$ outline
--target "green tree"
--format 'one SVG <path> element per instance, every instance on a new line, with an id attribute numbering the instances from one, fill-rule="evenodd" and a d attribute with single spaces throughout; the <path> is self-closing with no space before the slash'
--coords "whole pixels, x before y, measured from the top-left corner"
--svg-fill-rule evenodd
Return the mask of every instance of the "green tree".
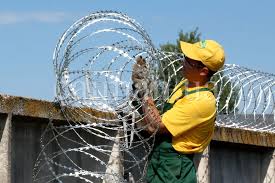
<path id="1" fill-rule="evenodd" d="M 235 106 L 239 98 L 239 95 L 240 87 L 236 86 L 234 86 L 234 84 L 228 77 L 224 75 L 224 72 L 219 72 L 219 73 L 214 75 L 211 79 L 212 82 L 216 83 L 216 87 L 214 89 L 214 93 L 217 98 L 218 96 L 218 109 L 219 113 L 226 114 L 228 114 L 234 112 L 238 112 L 238 111 L 237 107 L 235 110 Z M 225 104 L 228 103 L 227 105 Z"/>
<path id="2" fill-rule="evenodd" d="M 176 44 L 172 43 L 169 43 L 169 42 L 163 45 L 160 45 L 161 50 L 163 51 L 172 52 L 181 53 L 180 45 L 180 41 L 189 42 L 189 43 L 193 43 L 197 42 L 201 40 L 200 35 L 201 37 L 201 33 L 198 33 L 198 26 L 195 30 L 188 32 L 185 33 L 181 30 L 178 34 L 178 39 L 176 40 Z"/>
<path id="3" fill-rule="evenodd" d="M 235 104 L 238 99 L 238 93 L 239 89 L 240 88 L 236 87 L 232 90 L 232 84 L 228 77 L 224 76 L 222 71 L 218 75 L 214 75 L 211 79 L 212 82 L 216 82 L 219 81 L 214 89 L 215 96 L 216 95 L 220 93 L 219 97 L 218 110 L 221 113 L 229 113 L 233 112 Z M 171 93 L 173 89 L 182 78 L 182 74 L 178 68 L 182 67 L 181 66 L 181 62 L 175 62 L 171 65 L 171 61 L 178 58 L 175 53 L 173 58 L 170 58 L 172 57 L 167 58 L 162 61 L 162 68 L 164 68 L 163 72 L 163 76 L 162 80 L 169 81 L 169 93 Z M 167 44 L 160 45 L 161 51 L 168 52 L 178 53 L 181 54 L 180 41 L 189 42 L 189 43 L 193 43 L 197 42 L 201 40 L 201 33 L 198 32 L 198 27 L 192 31 L 184 33 L 182 30 L 178 33 L 178 38 L 175 43 L 165 43 Z M 227 104 L 226 103 L 228 99 L 228 107 L 223 107 Z M 232 96 L 229 99 L 228 96 Z M 229 95 L 231 90 L 231 95 Z M 175 74 L 175 70 L 177 71 Z M 236 113 L 236 108 L 235 111 Z"/>

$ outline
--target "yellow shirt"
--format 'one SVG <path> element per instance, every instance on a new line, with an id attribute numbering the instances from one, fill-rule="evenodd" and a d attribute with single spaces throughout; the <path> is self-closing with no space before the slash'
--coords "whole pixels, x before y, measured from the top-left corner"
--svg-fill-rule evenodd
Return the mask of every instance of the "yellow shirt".
<path id="1" fill-rule="evenodd" d="M 172 108 L 164 113 L 162 117 L 162 121 L 166 127 L 172 135 L 172 145 L 175 150 L 179 152 L 186 153 L 191 153 L 202 152 L 207 146 L 210 142 L 214 131 L 214 126 L 216 114 L 216 104 L 214 95 L 209 91 L 200 91 L 185 96 L 177 101 Z M 196 87 L 192 88 L 187 88 L 184 86 L 180 86 L 187 80 L 184 80 L 177 85 L 173 91 L 177 91 L 172 95 L 168 101 L 170 103 L 174 103 L 175 100 L 181 96 L 184 90 L 189 92 L 195 90 L 202 88 L 206 88 L 207 86 Z"/>

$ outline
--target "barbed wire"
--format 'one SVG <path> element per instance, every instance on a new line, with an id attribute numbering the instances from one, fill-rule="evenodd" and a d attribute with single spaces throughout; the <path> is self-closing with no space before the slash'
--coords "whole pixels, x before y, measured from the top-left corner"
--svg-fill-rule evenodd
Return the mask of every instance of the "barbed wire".
<path id="1" fill-rule="evenodd" d="M 77 180 L 84 182 L 143 182 L 146 169 L 148 157 L 153 147 L 156 132 L 150 135 L 144 130 L 148 127 L 142 122 L 143 116 L 139 111 L 142 103 L 136 106 L 132 102 L 138 102 L 132 90 L 132 83 L 131 78 L 133 65 L 137 56 L 141 56 L 147 60 L 148 74 L 152 89 L 150 92 L 156 102 L 157 107 L 161 110 L 165 101 L 169 98 L 170 89 L 181 81 L 182 54 L 169 52 L 163 52 L 155 48 L 149 36 L 139 23 L 122 13 L 111 11 L 101 11 L 83 17 L 66 30 L 59 40 L 54 52 L 53 58 L 56 77 L 56 100 L 67 122 L 58 123 L 50 121 L 40 140 L 41 152 L 36 163 L 33 176 L 34 182 L 63 182 Z M 212 81 L 214 85 L 213 90 L 217 98 L 217 105 L 218 113 L 216 125 L 260 131 L 274 132 L 274 88 L 275 78 L 273 74 L 256 71 L 236 65 L 227 65 L 214 75 Z"/>

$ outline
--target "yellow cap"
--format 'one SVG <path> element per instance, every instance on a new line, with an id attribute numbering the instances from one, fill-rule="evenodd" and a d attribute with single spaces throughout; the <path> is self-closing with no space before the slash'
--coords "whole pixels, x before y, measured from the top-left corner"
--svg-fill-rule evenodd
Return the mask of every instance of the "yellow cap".
<path id="1" fill-rule="evenodd" d="M 205 40 L 193 44 L 181 41 L 180 43 L 181 49 L 185 56 L 191 59 L 195 60 L 200 61 L 207 67 L 212 71 L 216 71 L 223 67 L 225 61 L 225 57 L 224 50 L 220 44 L 213 40 Z"/>

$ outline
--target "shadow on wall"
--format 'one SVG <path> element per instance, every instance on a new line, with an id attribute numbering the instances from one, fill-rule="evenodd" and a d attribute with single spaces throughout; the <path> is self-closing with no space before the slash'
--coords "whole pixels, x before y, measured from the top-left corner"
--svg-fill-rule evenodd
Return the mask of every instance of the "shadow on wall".
<path id="1" fill-rule="evenodd" d="M 269 164 L 275 163 L 271 161 L 273 155 L 274 149 L 265 147 L 256 146 L 240 144 L 236 144 L 225 142 L 212 141 L 210 147 L 210 177 L 211 183 L 267 183 L 273 183 L 275 171 L 273 166 Z M 271 173 L 271 176 L 266 174 Z"/>
<path id="2" fill-rule="evenodd" d="M 43 143 L 46 147 L 44 151 L 48 157 L 52 159 L 51 167 L 57 175 L 73 172 L 81 167 L 84 170 L 95 172 L 105 172 L 107 167 L 96 159 L 87 155 L 89 153 L 96 157 L 106 164 L 108 163 L 109 158 L 108 154 L 96 151 L 92 149 L 86 151 L 87 154 L 76 151 L 68 151 L 68 149 L 79 148 L 77 147 L 83 146 L 84 141 L 90 144 L 102 146 L 103 150 L 105 145 L 110 151 L 113 144 L 110 144 L 110 141 L 92 135 L 85 130 L 75 129 L 77 130 L 70 130 L 59 136 L 55 135 L 56 131 L 51 131 L 46 136 Z M 33 118 L 25 117 L 14 117 L 12 121 L 12 132 L 13 136 L 12 141 L 12 183 L 28 183 L 33 182 L 32 176 L 33 174 L 33 169 L 39 154 L 41 152 L 40 141 L 41 135 L 44 131 L 49 121 L 48 119 Z M 39 183 L 50 181 L 54 177 L 49 167 L 44 160 L 43 154 L 39 159 L 41 162 L 39 168 L 41 168 L 37 177 L 35 177 L 39 180 L 35 181 Z M 65 183 L 80 183 L 81 179 L 71 176 L 60 177 L 60 180 Z M 87 176 L 88 179 L 93 182 L 102 182 L 102 180 L 95 177 Z M 79 138 L 78 134 L 85 140 L 81 141 Z M 66 151 L 65 155 L 61 148 L 61 147 Z M 71 170 L 67 169 L 71 167 Z"/>

